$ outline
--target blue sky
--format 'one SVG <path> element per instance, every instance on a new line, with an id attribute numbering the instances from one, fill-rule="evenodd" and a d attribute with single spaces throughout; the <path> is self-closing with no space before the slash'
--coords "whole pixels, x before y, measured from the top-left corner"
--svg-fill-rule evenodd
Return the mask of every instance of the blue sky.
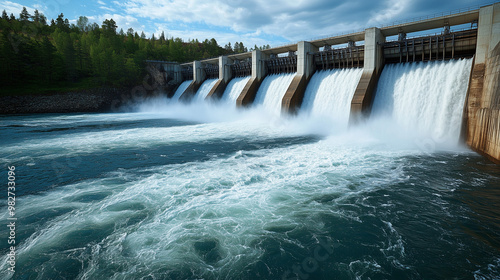
<path id="1" fill-rule="evenodd" d="M 354 31 L 375 26 L 388 25 L 395 21 L 408 19 L 491 3 L 496 1 L 470 0 L 386 0 L 381 1 L 365 0 L 351 0 L 347 1 L 329 0 L 218 0 L 211 1 L 203 0 L 89 0 L 85 1 L 67 0 L 16 0 L 8 1 L 0 0 L 0 10 L 5 10 L 18 16 L 23 6 L 27 7 L 30 13 L 37 9 L 49 18 L 56 18 L 61 12 L 74 24 L 79 16 L 85 16 L 101 25 L 103 20 L 113 18 L 126 33 L 128 28 L 132 28 L 139 33 L 143 30 L 149 38 L 153 33 L 157 35 L 164 31 L 167 37 L 179 37 L 185 40 L 194 39 L 203 40 L 213 38 L 222 46 L 229 42 L 243 42 L 247 46 L 270 44 L 272 46 Z"/>

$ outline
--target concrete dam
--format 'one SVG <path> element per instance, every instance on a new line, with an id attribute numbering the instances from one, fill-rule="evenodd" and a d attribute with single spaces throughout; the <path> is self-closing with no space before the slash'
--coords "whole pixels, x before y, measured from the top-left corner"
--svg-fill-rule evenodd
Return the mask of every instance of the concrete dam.
<path id="1" fill-rule="evenodd" d="M 176 91 L 168 94 L 170 98 L 185 102 L 205 100 L 218 100 L 241 106 L 263 106 L 277 114 L 309 114 L 334 118 L 347 126 L 361 123 L 374 116 L 389 115 L 402 125 L 429 132 L 438 137 L 446 135 L 467 144 L 470 148 L 495 162 L 500 164 L 500 2 L 487 6 L 385 27 L 372 27 L 360 32 L 293 44 L 267 49 L 180 64 L 157 61 L 149 61 L 162 75 L 166 80 L 173 80 L 178 86 Z M 435 30 L 439 32 L 432 35 L 421 35 Z"/>

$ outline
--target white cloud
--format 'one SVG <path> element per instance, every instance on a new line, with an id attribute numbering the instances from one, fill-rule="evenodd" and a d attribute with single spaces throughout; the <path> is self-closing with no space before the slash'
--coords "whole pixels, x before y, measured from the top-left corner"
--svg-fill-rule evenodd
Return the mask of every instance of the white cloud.
<path id="1" fill-rule="evenodd" d="M 116 23 L 118 27 L 117 30 L 123 29 L 125 33 L 126 32 L 128 28 L 132 28 L 139 33 L 146 28 L 145 27 L 145 26 L 140 23 L 138 19 L 134 17 L 129 15 L 111 14 L 102 14 L 104 15 L 92 16 L 88 16 L 89 21 L 97 23 L 97 24 L 102 25 L 102 22 L 107 19 L 113 19 Z"/>
<path id="2" fill-rule="evenodd" d="M 104 6 L 106 5 L 106 3 L 100 0 L 98 0 L 97 3 Z"/>
<path id="3" fill-rule="evenodd" d="M 368 25 L 373 26 L 379 26 L 383 24 L 390 24 L 390 22 L 402 17 L 406 13 L 409 6 L 410 2 L 409 0 L 386 0 L 386 8 L 380 11 L 374 12 L 373 11 L 372 16 L 368 22 Z"/>
<path id="4" fill-rule="evenodd" d="M 173 37 L 176 38 L 180 38 L 186 41 L 194 39 L 201 41 L 208 39 L 214 38 L 220 46 L 223 46 L 229 42 L 233 45 L 236 42 L 243 42 L 245 46 L 249 48 L 255 45 L 259 46 L 276 43 L 262 38 L 260 32 L 239 33 L 235 33 L 219 31 L 205 31 L 201 30 L 179 29 L 170 29 L 167 24 L 156 24 L 156 29 L 154 32 L 156 38 L 158 38 L 163 30 L 166 37 L 169 38 Z M 151 32 L 147 32 L 146 35 L 151 36 Z"/>
<path id="5" fill-rule="evenodd" d="M 105 6 L 100 6 L 100 9 L 106 10 L 112 12 L 116 12 L 116 10 L 112 8 Z"/>
<path id="6" fill-rule="evenodd" d="M 212 1 L 200 0 L 171 0 L 167 1 L 149 0 L 126 0 L 122 3 L 112 2 L 128 14 L 157 22 L 194 24 L 192 23 L 203 23 L 210 26 L 227 28 L 237 33 L 257 32 L 263 34 L 283 37 L 291 41 L 306 40 L 312 37 L 319 37 L 361 30 L 365 28 L 389 24 L 393 21 L 411 17 L 415 14 L 423 13 L 427 14 L 448 9 L 456 8 L 454 3 L 447 0 L 389 0 L 379 1 L 357 0 L 344 1 L 338 0 L 297 0 L 293 1 L 285 0 L 216 0 Z M 459 0 L 465 5 L 474 4 L 474 0 Z"/>
<path id="7" fill-rule="evenodd" d="M 35 9 L 38 9 L 40 13 L 43 13 L 43 7 L 40 5 L 36 5 L 35 3 L 34 7 L 31 7 L 23 5 L 9 1 L 0 1 L 0 11 L 1 11 L 5 10 L 10 16 L 11 12 L 17 18 L 21 12 L 24 6 L 25 7 L 26 7 L 28 12 L 32 15 L 34 14 Z"/>
<path id="8" fill-rule="evenodd" d="M 179 0 L 166 1 L 160 3 L 155 0 L 128 0 L 122 4 L 116 3 L 130 15 L 168 22 L 196 23 L 201 22 L 209 25 L 228 28 L 239 33 L 257 32 L 261 34 L 267 34 L 284 37 L 291 41 L 303 40 L 312 37 L 348 31 L 361 28 L 369 15 L 367 6 L 380 6 L 380 4 L 358 5 L 363 0 L 352 0 L 348 2 L 339 2 L 328 0 L 303 0 L 297 1 L 279 0 L 275 1 L 261 0 L 218 0 L 214 1 L 194 0 L 183 1 Z M 365 17 L 359 16 L 360 11 L 364 11 Z M 356 16 L 362 20 L 355 21 Z"/>

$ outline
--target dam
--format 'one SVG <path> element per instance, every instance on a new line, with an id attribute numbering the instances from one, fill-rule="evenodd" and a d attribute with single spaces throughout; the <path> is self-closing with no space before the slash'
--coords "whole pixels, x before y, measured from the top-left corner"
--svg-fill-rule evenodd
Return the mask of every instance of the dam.
<path id="1" fill-rule="evenodd" d="M 500 279 L 500 166 L 468 148 L 465 143 L 493 156 L 496 143 L 498 55 L 498 6 L 494 5 L 419 20 L 333 37 L 183 64 L 163 61 L 151 61 L 147 67 L 159 70 L 148 77 L 168 80 L 166 94 L 150 94 L 112 112 L 5 115 L 0 118 L 0 162 L 4 167 L 4 182 L 15 182 L 15 187 L 1 193 L 4 200 L 15 196 L 15 210 L 5 202 L 0 210 L 0 220 L 15 219 L 15 273 L 3 273 L 0 279 L 322 279 Z M 0 242 L 0 271 L 12 267 L 11 243 Z M 0 227 L 1 236 L 13 236 L 11 227 Z"/>
<path id="2" fill-rule="evenodd" d="M 472 59 L 470 74 L 465 92 L 463 105 L 458 106 L 464 111 L 460 114 L 460 141 L 467 144 L 470 148 L 496 162 L 500 163 L 500 99 L 499 80 L 500 2 L 477 9 L 470 9 L 440 16 L 383 27 L 373 27 L 360 32 L 282 46 L 265 50 L 238 54 L 177 65 L 168 75 L 175 76 L 178 83 L 182 83 L 173 98 L 188 101 L 197 96 L 197 92 L 206 80 L 217 80 L 210 83 L 210 91 L 204 95 L 206 99 L 217 100 L 222 98 L 227 101 L 228 97 L 223 96 L 225 89 L 233 79 L 239 79 L 240 89 L 242 84 L 241 79 L 245 77 L 245 83 L 240 92 L 232 92 L 232 100 L 238 106 L 250 106 L 255 103 L 263 103 L 262 85 L 268 86 L 266 79 L 282 79 L 275 76 L 287 75 L 282 95 L 274 97 L 274 111 L 288 114 L 296 114 L 311 107 L 314 102 L 306 93 L 309 86 L 314 87 L 310 80 L 317 75 L 329 76 L 325 72 L 340 72 L 355 68 L 358 74 L 351 77 L 356 89 L 330 105 L 335 106 L 341 102 L 350 104 L 348 111 L 336 117 L 347 119 L 350 125 L 362 122 L 371 116 L 380 77 L 385 68 L 393 69 L 393 65 L 402 64 L 444 62 L 465 59 Z M 340 89 L 325 91 L 324 99 Z M 318 84 L 318 76 L 312 82 Z M 330 107 L 334 112 L 341 109 Z M 429 35 L 429 30 L 436 33 Z"/>

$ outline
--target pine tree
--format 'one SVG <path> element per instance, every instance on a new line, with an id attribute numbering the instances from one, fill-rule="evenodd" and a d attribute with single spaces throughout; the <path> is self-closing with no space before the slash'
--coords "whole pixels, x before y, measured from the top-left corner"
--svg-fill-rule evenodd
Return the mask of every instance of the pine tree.
<path id="1" fill-rule="evenodd" d="M 227 52 L 228 53 L 233 53 L 233 49 L 230 42 L 224 46 L 224 48 Z"/>
<path id="2" fill-rule="evenodd" d="M 113 35 L 116 35 L 116 31 L 117 27 L 116 22 L 112 19 L 109 20 L 107 19 L 103 21 L 102 28 L 104 34 L 109 37 Z"/>
<path id="3" fill-rule="evenodd" d="M 159 39 L 160 43 L 161 44 L 165 43 L 165 36 L 164 31 L 162 31 Z"/>
<path id="4" fill-rule="evenodd" d="M 60 15 L 59 14 L 56 20 L 56 26 L 60 28 L 62 30 L 64 30 L 64 16 L 62 12 Z"/>
<path id="5" fill-rule="evenodd" d="M 26 8 L 27 7 L 23 7 L 22 12 L 20 14 L 20 21 L 25 22 L 27 22 L 31 17 L 31 16 L 28 12 Z"/>
<path id="6" fill-rule="evenodd" d="M 35 10 L 34 13 L 33 17 L 32 17 L 34 22 L 36 23 L 40 23 L 40 15 L 38 10 Z"/>
<path id="7" fill-rule="evenodd" d="M 47 20 L 46 16 L 42 13 L 41 15 L 40 13 L 40 20 L 39 20 L 41 25 L 46 26 L 47 24 Z"/>
<path id="8" fill-rule="evenodd" d="M 88 22 L 89 22 L 88 18 L 84 16 L 80 16 L 77 21 L 77 24 L 76 24 L 80 30 L 80 31 L 84 32 L 88 31 Z"/>

